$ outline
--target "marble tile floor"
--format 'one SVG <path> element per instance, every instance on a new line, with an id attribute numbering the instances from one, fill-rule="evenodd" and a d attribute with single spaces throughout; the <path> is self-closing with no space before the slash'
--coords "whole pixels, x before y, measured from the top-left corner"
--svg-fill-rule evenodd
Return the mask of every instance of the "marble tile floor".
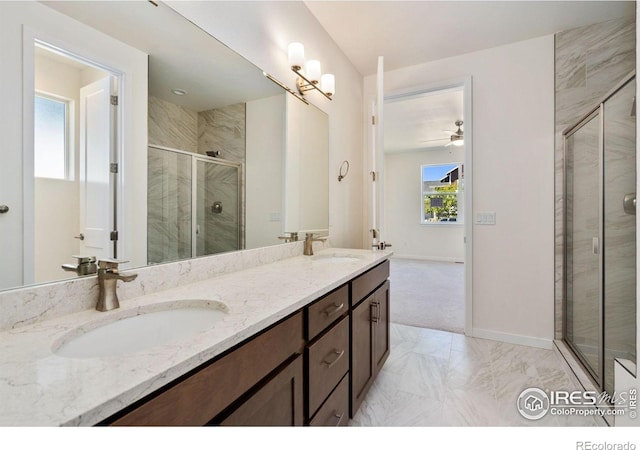
<path id="1" fill-rule="evenodd" d="M 566 416 L 560 417 L 548 415 L 535 422 L 521 417 L 516 408 L 516 399 L 525 388 L 532 387 L 553 390 L 563 389 L 577 390 L 576 383 L 557 351 L 541 349 L 476 338 L 469 338 L 459 334 L 391 323 L 391 353 L 356 415 L 350 422 L 350 426 L 600 426 L 592 417 Z"/>

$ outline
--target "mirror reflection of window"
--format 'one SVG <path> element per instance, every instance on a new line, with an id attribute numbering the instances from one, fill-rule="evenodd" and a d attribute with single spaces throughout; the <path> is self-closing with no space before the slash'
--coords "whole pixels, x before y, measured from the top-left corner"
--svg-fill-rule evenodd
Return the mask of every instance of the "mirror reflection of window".
<path id="1" fill-rule="evenodd" d="M 36 94 L 34 105 L 34 177 L 61 179 L 70 179 L 69 168 L 69 159 L 68 122 L 69 101 L 53 98 L 42 94 Z"/>

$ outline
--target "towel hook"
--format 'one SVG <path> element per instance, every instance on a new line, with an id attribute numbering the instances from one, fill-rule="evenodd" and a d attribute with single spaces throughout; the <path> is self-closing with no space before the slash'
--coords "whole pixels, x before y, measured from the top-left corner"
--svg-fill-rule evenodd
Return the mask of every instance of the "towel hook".
<path id="1" fill-rule="evenodd" d="M 341 165 L 340 167 L 338 179 L 339 183 L 344 178 L 345 178 L 348 173 L 349 169 L 349 163 L 346 159 Z M 346 164 L 346 168 L 343 174 L 343 167 L 344 169 Z"/>

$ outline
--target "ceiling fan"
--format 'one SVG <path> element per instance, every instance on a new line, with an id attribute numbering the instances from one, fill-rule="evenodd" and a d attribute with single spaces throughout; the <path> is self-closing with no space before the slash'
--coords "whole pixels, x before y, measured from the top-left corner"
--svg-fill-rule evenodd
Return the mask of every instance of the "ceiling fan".
<path id="1" fill-rule="evenodd" d="M 462 124 L 463 126 L 463 121 L 458 119 L 455 123 L 455 125 L 459 128 L 455 131 L 448 130 L 452 133 L 453 133 L 450 137 L 450 142 L 444 146 L 448 146 L 452 145 L 456 146 L 460 146 L 464 145 L 464 133 L 461 129 Z"/>

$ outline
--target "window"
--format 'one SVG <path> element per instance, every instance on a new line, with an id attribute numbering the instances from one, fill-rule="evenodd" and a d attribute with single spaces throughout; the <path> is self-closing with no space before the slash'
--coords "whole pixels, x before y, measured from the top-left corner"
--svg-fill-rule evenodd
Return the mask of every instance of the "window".
<path id="1" fill-rule="evenodd" d="M 450 223 L 452 222 L 462 223 L 463 219 L 463 210 L 462 206 L 463 196 L 459 195 L 464 192 L 464 166 L 460 163 L 449 163 L 451 164 L 433 165 L 421 165 L 422 196 L 421 213 L 421 224 Z"/>
<path id="2" fill-rule="evenodd" d="M 34 108 L 34 177 L 65 179 L 71 179 L 70 172 L 71 163 L 68 134 L 69 126 L 69 102 L 40 94 L 36 94 Z"/>

